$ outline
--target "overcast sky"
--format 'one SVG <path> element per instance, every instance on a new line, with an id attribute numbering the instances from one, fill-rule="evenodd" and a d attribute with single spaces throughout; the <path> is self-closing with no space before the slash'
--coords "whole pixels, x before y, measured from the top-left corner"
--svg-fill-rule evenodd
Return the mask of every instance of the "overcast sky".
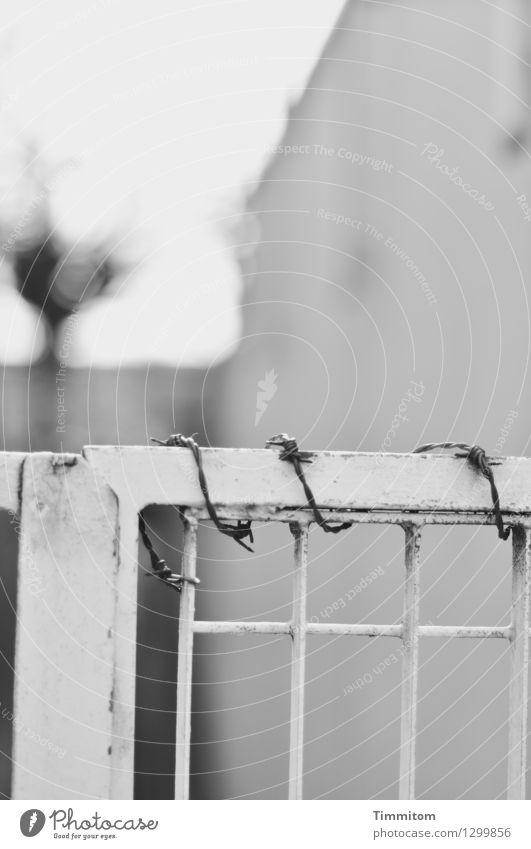
<path id="1" fill-rule="evenodd" d="M 239 330 L 238 300 L 240 281 L 227 232 L 236 221 L 249 182 L 258 176 L 270 146 L 280 139 L 287 107 L 299 94 L 343 5 L 342 0 L 228 0 L 204 3 L 180 0 L 132 0 L 126 3 L 109 0 L 75 4 L 70 0 L 4 1 L 1 41 L 4 60 L 0 80 L 1 131 L 0 180 L 5 214 L 17 219 L 17 185 L 24 182 L 22 159 L 19 172 L 12 165 L 23 142 L 34 142 L 50 176 L 48 186 L 56 230 L 72 243 L 106 239 L 131 266 L 125 275 L 116 279 L 107 297 L 86 306 L 77 324 L 70 365 L 122 365 L 142 361 L 203 366 L 230 353 Z M 0 336 L 6 349 L 0 353 L 7 361 L 24 361 L 32 344 L 40 345 L 33 318 L 0 280 Z"/>

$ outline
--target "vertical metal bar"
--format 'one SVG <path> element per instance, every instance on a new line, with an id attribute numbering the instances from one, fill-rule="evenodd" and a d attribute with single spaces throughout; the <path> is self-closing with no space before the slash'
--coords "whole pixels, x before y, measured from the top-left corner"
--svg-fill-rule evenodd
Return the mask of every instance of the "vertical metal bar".
<path id="1" fill-rule="evenodd" d="M 530 556 L 530 529 L 517 525 L 513 530 L 512 616 L 511 657 L 511 665 L 509 691 L 509 738 L 507 799 L 526 799 L 526 754 L 527 720 L 529 642 L 529 578 Z"/>
<path id="2" fill-rule="evenodd" d="M 291 524 L 290 529 L 294 537 L 294 562 L 292 616 L 291 630 L 292 640 L 290 731 L 289 782 L 289 799 L 303 799 L 303 756 L 304 734 L 304 695 L 305 673 L 306 637 L 307 557 L 308 553 L 308 527 L 297 524 Z"/>
<path id="3" fill-rule="evenodd" d="M 399 799 L 413 799 L 415 792 L 415 778 L 416 718 L 417 712 L 419 621 L 419 558 L 421 527 L 412 523 L 404 526 L 406 539 L 405 546 L 405 562 L 406 570 L 404 600 L 402 647 L 403 654 L 401 708 L 400 756 Z"/>
<path id="4" fill-rule="evenodd" d="M 184 582 L 182 589 L 180 603 L 177 684 L 176 758 L 175 775 L 175 799 L 185 800 L 189 798 L 191 723 L 193 649 L 193 625 L 195 609 L 195 584 Z M 192 517 L 185 517 L 184 543 L 182 565 L 182 575 L 192 578 L 196 576 L 197 544 L 197 521 Z"/>
<path id="5" fill-rule="evenodd" d="M 138 538 L 139 534 L 138 507 L 131 500 L 127 492 L 118 493 L 118 549 L 119 565 L 115 577 L 116 604 L 112 633 L 114 648 L 114 680 L 112 702 L 112 721 L 113 737 L 111 755 L 112 770 L 111 799 L 132 799 L 134 791 L 134 756 L 135 734 L 137 611 L 138 557 Z"/>

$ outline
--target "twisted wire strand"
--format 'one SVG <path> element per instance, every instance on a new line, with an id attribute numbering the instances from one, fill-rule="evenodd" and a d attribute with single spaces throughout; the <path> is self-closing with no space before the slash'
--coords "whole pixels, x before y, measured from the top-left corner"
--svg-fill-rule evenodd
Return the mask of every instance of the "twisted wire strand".
<path id="1" fill-rule="evenodd" d="M 504 528 L 503 517 L 501 512 L 499 494 L 495 483 L 493 470 L 490 465 L 485 451 L 480 446 L 476 445 L 471 446 L 465 443 L 451 442 L 445 442 L 443 443 L 428 443 L 417 448 L 411 453 L 422 453 L 437 449 L 453 449 L 458 448 L 466 453 L 456 455 L 465 458 L 483 474 L 489 482 L 493 507 L 492 511 L 494 514 L 499 538 L 503 540 L 508 540 L 511 529 L 510 527 Z"/>
<path id="2" fill-rule="evenodd" d="M 252 554 L 253 549 L 243 541 L 248 538 L 252 544 L 254 540 L 251 520 L 237 520 L 237 525 L 232 525 L 219 519 L 215 508 L 211 500 L 204 470 L 202 456 L 200 448 L 193 436 L 187 437 L 181 434 L 172 434 L 165 441 L 151 437 L 151 441 L 164 446 L 189 448 L 197 465 L 199 485 L 204 498 L 208 514 L 210 518 L 220 533 L 230 537 Z"/>
<path id="3" fill-rule="evenodd" d="M 195 578 L 188 578 L 179 574 L 173 573 L 163 558 L 161 558 L 155 549 L 147 531 L 145 520 L 142 511 L 139 514 L 139 531 L 144 545 L 149 554 L 151 563 L 152 573 L 147 575 L 147 577 L 154 577 L 160 580 L 180 593 L 182 589 L 182 586 L 185 581 L 196 584 L 200 583 L 199 579 Z"/>
<path id="4" fill-rule="evenodd" d="M 286 434 L 282 433 L 268 439 L 266 443 L 266 447 L 280 447 L 279 460 L 290 462 L 293 466 L 297 476 L 303 487 L 307 502 L 313 513 L 316 523 L 327 533 L 338 533 L 352 527 L 353 522 L 344 522 L 337 524 L 332 524 L 324 518 L 317 506 L 313 493 L 306 479 L 302 466 L 303 463 L 311 463 L 311 453 L 300 451 L 296 439 L 290 437 Z"/>

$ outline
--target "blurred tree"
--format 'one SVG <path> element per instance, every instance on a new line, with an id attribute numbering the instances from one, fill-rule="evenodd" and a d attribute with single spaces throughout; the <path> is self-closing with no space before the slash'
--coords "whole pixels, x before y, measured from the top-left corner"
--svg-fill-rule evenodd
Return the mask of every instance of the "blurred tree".
<path id="1" fill-rule="evenodd" d="M 116 273 L 118 264 L 113 260 L 111 246 L 103 240 L 98 244 L 67 243 L 64 237 L 57 234 L 50 207 L 50 196 L 55 180 L 73 163 L 66 163 L 60 168 L 45 167 L 33 145 L 28 142 L 25 146 L 24 191 L 19 199 L 19 208 L 13 221 L 13 209 L 0 216 L 1 244 L 5 259 L 13 264 L 18 290 L 26 300 L 37 307 L 51 329 L 50 349 L 53 350 L 54 337 L 61 322 L 84 302 L 101 294 Z"/>

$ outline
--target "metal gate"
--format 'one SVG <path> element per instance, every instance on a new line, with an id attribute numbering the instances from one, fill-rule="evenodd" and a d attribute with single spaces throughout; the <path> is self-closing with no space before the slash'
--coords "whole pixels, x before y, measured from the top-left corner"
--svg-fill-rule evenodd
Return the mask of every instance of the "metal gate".
<path id="1" fill-rule="evenodd" d="M 117 447 L 86 447 L 81 455 L 3 454 L 0 481 L 0 506 L 20 518 L 13 760 L 13 797 L 18 798 L 133 798 L 138 512 L 149 504 L 180 506 L 185 526 L 182 570 L 187 577 L 195 577 L 198 523 L 208 518 L 193 458 L 185 448 Z M 403 615 L 401 624 L 331 624 L 306 621 L 306 594 L 308 559 L 308 532 L 313 516 L 304 506 L 300 485 L 291 468 L 269 450 L 203 449 L 203 459 L 211 496 L 220 519 L 246 519 L 287 523 L 294 538 L 292 616 L 289 622 L 195 620 L 195 584 L 186 582 L 182 589 L 179 626 L 175 798 L 187 799 L 189 780 L 193 651 L 194 634 L 280 634 L 291 640 L 291 681 L 289 795 L 293 800 L 303 798 L 305 648 L 307 635 L 382 636 L 401 639 L 403 659 L 399 797 L 410 800 L 415 794 L 415 754 L 419 639 L 430 638 L 506 639 L 511 644 L 507 798 L 525 799 L 531 502 L 531 459 L 505 457 L 495 471 L 505 520 L 512 526 L 512 618 L 505 627 L 422 625 L 419 620 L 419 566 L 423 526 L 431 524 L 492 525 L 490 493 L 485 480 L 460 458 L 424 455 L 314 452 L 306 475 L 320 508 L 329 519 L 358 523 L 399 524 L 405 531 Z M 44 740 L 60 742 L 65 757 L 58 759 L 46 745 L 36 746 L 26 730 L 33 729 Z"/>

